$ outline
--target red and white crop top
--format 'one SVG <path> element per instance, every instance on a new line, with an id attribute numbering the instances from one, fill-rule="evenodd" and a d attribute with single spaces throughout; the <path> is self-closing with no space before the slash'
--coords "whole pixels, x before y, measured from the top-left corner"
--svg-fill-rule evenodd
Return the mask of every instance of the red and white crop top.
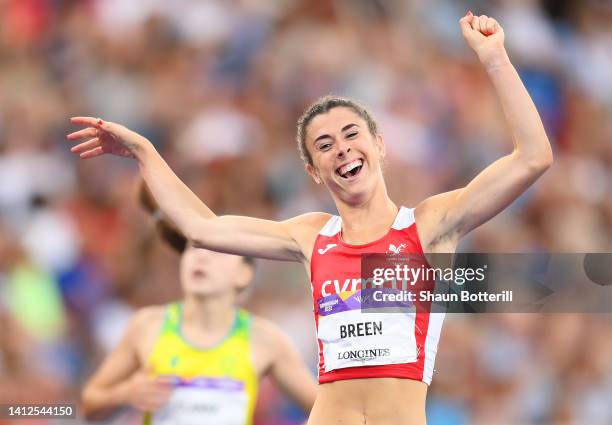
<path id="1" fill-rule="evenodd" d="M 319 383 L 325 383 L 340 380 L 363 378 L 389 377 L 419 380 L 430 385 L 444 313 L 431 313 L 428 308 L 402 312 L 374 312 L 361 310 L 361 259 L 363 254 L 423 254 L 412 209 L 401 207 L 389 232 L 379 240 L 363 245 L 352 245 L 344 242 L 341 237 L 341 218 L 333 215 L 317 235 L 311 259 L 311 279 L 319 355 Z"/>

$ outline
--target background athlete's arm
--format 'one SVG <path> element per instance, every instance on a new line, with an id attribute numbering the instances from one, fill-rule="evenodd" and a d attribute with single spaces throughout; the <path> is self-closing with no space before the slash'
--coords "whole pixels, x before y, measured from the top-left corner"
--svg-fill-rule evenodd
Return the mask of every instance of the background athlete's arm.
<path id="1" fill-rule="evenodd" d="M 155 380 L 149 377 L 143 369 L 137 354 L 137 343 L 143 335 L 143 329 L 151 320 L 150 312 L 145 309 L 138 312 L 131 321 L 119 344 L 106 358 L 102 364 L 86 384 L 81 395 L 81 410 L 84 417 L 89 420 L 105 418 L 114 412 L 117 408 L 130 405 L 144 411 L 154 411 L 160 408 L 167 400 L 170 395 L 172 387 L 169 383 L 159 379 Z"/>
<path id="2" fill-rule="evenodd" d="M 317 386 L 314 376 L 308 369 L 295 347 L 288 337 L 275 325 L 269 322 L 258 319 L 257 324 L 259 334 L 264 336 L 259 342 L 271 356 L 268 368 L 267 373 L 279 388 L 295 402 L 299 405 L 306 414 L 310 412 L 315 401 Z"/>
<path id="3" fill-rule="evenodd" d="M 299 231 L 301 221 L 310 219 L 305 216 L 282 222 L 235 216 L 217 216 L 180 180 L 147 139 L 119 124 L 88 117 L 76 117 L 71 119 L 72 123 L 88 127 L 67 136 L 69 140 L 86 140 L 71 149 L 82 158 L 92 158 L 106 153 L 133 158 L 137 160 L 143 177 L 162 211 L 195 246 L 228 253 L 279 260 L 302 261 L 304 257 L 298 241 L 301 237 L 295 233 Z"/>
<path id="4" fill-rule="evenodd" d="M 417 220 L 424 239 L 424 246 L 445 239 L 456 241 L 462 236 L 490 219 L 504 209 L 528 188 L 552 163 L 552 150 L 541 120 L 536 108 L 517 72 L 510 61 L 504 47 L 504 31 L 495 19 L 484 16 L 473 16 L 471 12 L 459 21 L 464 37 L 471 48 L 475 51 L 490 77 L 503 109 L 506 121 L 510 130 L 514 147 L 511 153 L 490 165 L 478 175 L 464 188 L 432 197 L 426 200 L 416 208 Z"/>

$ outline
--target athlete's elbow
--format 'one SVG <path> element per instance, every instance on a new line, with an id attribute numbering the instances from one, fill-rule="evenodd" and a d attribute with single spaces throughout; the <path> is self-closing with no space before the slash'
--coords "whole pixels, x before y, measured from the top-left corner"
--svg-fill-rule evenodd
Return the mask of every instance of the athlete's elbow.
<path id="1" fill-rule="evenodd" d="M 93 421 L 103 419 L 97 415 L 96 416 L 96 412 L 90 408 L 85 403 L 81 403 L 80 408 L 81 417 L 87 421 Z"/>
<path id="2" fill-rule="evenodd" d="M 527 169 L 527 171 L 530 175 L 539 176 L 549 169 L 553 163 L 553 153 L 550 144 L 546 143 L 546 145 L 540 149 L 523 154 L 519 154 L 517 158 L 519 164 L 523 167 Z"/>
<path id="3" fill-rule="evenodd" d="M 184 231 L 184 235 L 188 243 L 198 248 L 209 248 L 211 236 L 213 235 L 211 228 L 210 230 L 209 219 L 203 220 L 197 220 L 185 227 Z"/>
<path id="4" fill-rule="evenodd" d="M 553 162 L 553 156 L 552 149 L 548 145 L 548 149 L 544 149 L 539 155 L 531 161 L 529 165 L 533 172 L 539 175 L 543 174 L 546 171 L 552 166 Z"/>
<path id="5" fill-rule="evenodd" d="M 113 415 L 114 409 L 110 408 L 100 408 L 89 402 L 82 400 L 79 406 L 79 412 L 83 419 L 87 421 L 99 421 L 109 419 Z"/>
<path id="6" fill-rule="evenodd" d="M 112 412 L 108 410 L 103 410 L 88 408 L 81 405 L 79 410 L 83 419 L 87 421 L 100 421 L 108 419 L 112 416 Z"/>
<path id="7" fill-rule="evenodd" d="M 543 142 L 543 147 L 542 151 L 539 156 L 539 165 L 543 171 L 545 171 L 552 166 L 554 160 L 552 147 L 547 137 L 544 143 Z"/>
<path id="8" fill-rule="evenodd" d="M 185 241 L 185 245 L 191 245 L 197 248 L 206 248 L 205 238 L 196 229 L 190 230 L 192 229 L 184 231 Z"/>
<path id="9" fill-rule="evenodd" d="M 79 410 L 81 415 L 85 420 L 90 421 L 101 419 L 99 413 L 98 415 L 97 409 L 93 408 L 93 404 L 91 401 L 91 389 L 86 387 L 81 396 L 79 406 Z"/>
<path id="10" fill-rule="evenodd" d="M 212 250 L 212 251 L 232 253 L 228 245 L 226 235 L 217 233 L 214 228 L 212 230 L 209 226 L 204 226 L 193 229 L 193 231 L 188 233 L 186 240 L 186 247 L 189 246 L 200 249 Z"/>

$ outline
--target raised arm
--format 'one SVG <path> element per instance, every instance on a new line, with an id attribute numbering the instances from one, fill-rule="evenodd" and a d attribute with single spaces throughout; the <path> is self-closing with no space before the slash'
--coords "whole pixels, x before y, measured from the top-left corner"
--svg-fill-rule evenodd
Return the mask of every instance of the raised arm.
<path id="1" fill-rule="evenodd" d="M 304 261 L 304 255 L 301 245 L 301 226 L 309 217 L 300 217 L 282 222 L 235 216 L 217 216 L 180 180 L 147 139 L 119 124 L 89 117 L 76 117 L 71 119 L 72 124 L 88 126 L 84 129 L 67 135 L 69 140 L 87 140 L 71 148 L 72 152 L 79 154 L 81 158 L 93 158 L 107 153 L 136 159 L 143 177 L 164 214 L 175 224 L 181 232 L 197 246 L 226 253 L 280 260 L 295 261 Z"/>
<path id="2" fill-rule="evenodd" d="M 441 242 L 450 242 L 451 246 L 457 243 L 460 237 L 492 218 L 508 206 L 544 173 L 552 163 L 552 150 L 541 120 L 536 108 L 516 70 L 511 63 L 504 47 L 504 31 L 495 19 L 483 15 L 478 17 L 469 13 L 459 21 L 462 33 L 470 47 L 475 51 L 491 80 L 503 109 L 505 119 L 510 130 L 514 147 L 511 153 L 492 163 L 463 188 L 429 198 L 417 206 L 416 215 L 424 249 L 432 248 Z"/>

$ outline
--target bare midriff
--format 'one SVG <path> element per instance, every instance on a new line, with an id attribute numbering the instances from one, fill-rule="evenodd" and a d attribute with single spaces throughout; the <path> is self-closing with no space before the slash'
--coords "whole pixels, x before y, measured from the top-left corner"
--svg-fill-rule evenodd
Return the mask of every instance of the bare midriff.
<path id="1" fill-rule="evenodd" d="M 389 378 L 370 378 L 337 381 L 320 385 L 315 403 L 307 425 L 422 425 L 426 425 L 425 402 L 428 387 L 424 382 L 407 379 Z"/>

